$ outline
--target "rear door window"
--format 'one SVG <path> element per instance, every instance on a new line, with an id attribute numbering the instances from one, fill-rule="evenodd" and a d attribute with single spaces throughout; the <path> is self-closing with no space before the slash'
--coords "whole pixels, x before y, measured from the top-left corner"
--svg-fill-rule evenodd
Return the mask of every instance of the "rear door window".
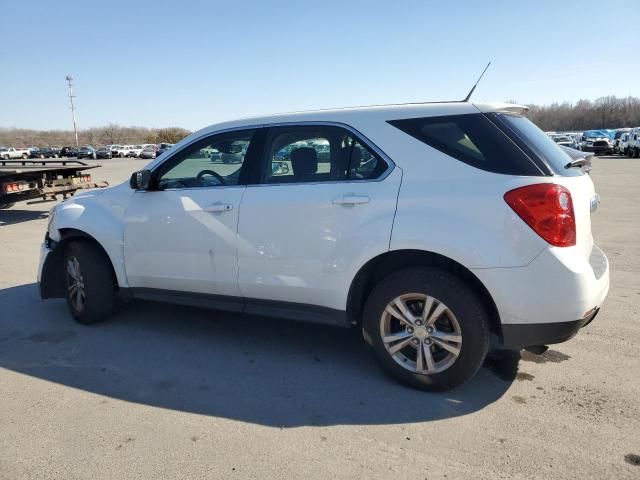
<path id="1" fill-rule="evenodd" d="M 267 144 L 267 165 L 263 181 L 271 184 L 294 183 L 310 183 L 378 179 L 388 170 L 388 164 L 360 141 L 350 132 L 340 127 L 326 125 L 304 126 L 274 127 L 270 129 L 270 135 Z"/>
<path id="2" fill-rule="evenodd" d="M 470 114 L 394 120 L 387 122 L 397 128 L 430 146 L 460 161 L 477 168 L 495 173 L 528 176 L 539 176 L 545 174 L 544 170 L 527 156 L 516 144 L 491 121 L 483 114 Z"/>

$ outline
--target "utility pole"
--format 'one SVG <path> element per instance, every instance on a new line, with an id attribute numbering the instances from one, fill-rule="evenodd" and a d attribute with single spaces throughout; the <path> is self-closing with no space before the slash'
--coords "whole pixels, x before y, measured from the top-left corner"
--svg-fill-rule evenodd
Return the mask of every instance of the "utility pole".
<path id="1" fill-rule="evenodd" d="M 74 101 L 75 96 L 73 94 L 72 85 L 73 87 L 72 81 L 73 83 L 73 78 L 70 74 L 65 77 L 68 83 L 68 94 L 70 101 L 70 106 L 72 113 L 74 130 L 76 146 L 77 147 L 79 146 L 76 119 Z"/>

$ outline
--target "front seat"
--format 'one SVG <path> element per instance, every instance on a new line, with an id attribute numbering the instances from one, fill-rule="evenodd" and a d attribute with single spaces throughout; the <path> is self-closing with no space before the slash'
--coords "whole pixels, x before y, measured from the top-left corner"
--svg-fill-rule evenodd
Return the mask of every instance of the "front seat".
<path id="1" fill-rule="evenodd" d="M 298 182 L 311 181 L 315 179 L 318 167 L 318 161 L 316 149 L 309 147 L 301 147 L 291 151 L 290 158 L 293 171 L 294 181 Z"/>

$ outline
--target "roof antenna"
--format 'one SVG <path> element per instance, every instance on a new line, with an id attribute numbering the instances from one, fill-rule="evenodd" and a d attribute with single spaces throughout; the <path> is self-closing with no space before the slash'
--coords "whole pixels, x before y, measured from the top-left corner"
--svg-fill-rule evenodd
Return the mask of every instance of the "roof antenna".
<path id="1" fill-rule="evenodd" d="M 489 62 L 481 74 L 477 81 L 462 102 L 468 102 L 475 89 L 479 83 L 485 73 L 491 64 L 491 62 Z"/>

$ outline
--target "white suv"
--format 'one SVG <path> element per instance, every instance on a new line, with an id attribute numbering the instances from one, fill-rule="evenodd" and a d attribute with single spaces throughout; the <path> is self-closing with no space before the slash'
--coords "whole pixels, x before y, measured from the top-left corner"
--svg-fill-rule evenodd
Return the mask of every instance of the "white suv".
<path id="1" fill-rule="evenodd" d="M 479 369 L 490 346 L 519 349 L 566 341 L 595 317 L 609 289 L 609 261 L 592 240 L 590 214 L 599 204 L 591 178 L 539 129 L 523 116 L 527 109 L 518 105 L 451 102 L 328 110 L 247 119 L 215 125 L 192 134 L 121 185 L 73 197 L 53 208 L 42 251 L 39 275 L 41 298 L 66 297 L 73 318 L 84 324 L 105 320 L 112 313 L 116 296 L 200 306 L 344 326 L 359 326 L 383 368 L 399 381 L 431 391 L 454 388 L 472 377 Z M 234 155 L 234 163 L 223 162 L 223 155 Z"/>

